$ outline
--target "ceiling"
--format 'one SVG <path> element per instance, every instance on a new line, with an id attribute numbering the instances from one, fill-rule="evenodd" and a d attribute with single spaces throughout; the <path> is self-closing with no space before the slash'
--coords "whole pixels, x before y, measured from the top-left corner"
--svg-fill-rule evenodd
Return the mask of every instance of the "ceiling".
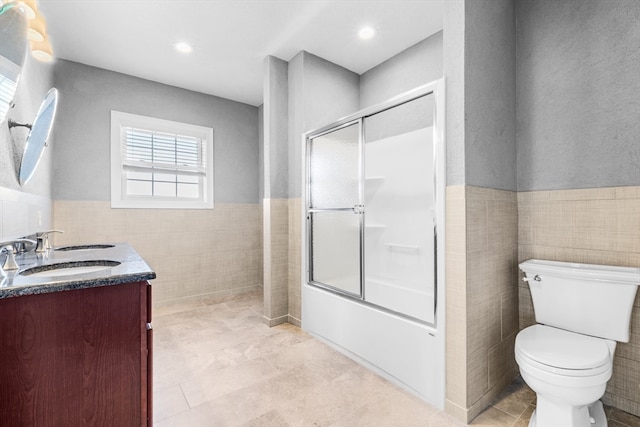
<path id="1" fill-rule="evenodd" d="M 269 54 L 289 62 L 302 49 L 360 74 L 407 48 L 442 29 L 442 12 L 444 0 L 345 0 L 331 1 L 309 0 L 40 0 L 39 5 L 47 21 L 47 27 L 56 57 L 127 74 L 203 93 L 219 96 L 257 106 L 262 103 L 263 61 Z M 363 25 L 375 27 L 376 35 L 370 40 L 360 40 L 356 34 Z M 186 55 L 173 49 L 176 42 L 187 42 L 193 46 L 193 52 Z"/>

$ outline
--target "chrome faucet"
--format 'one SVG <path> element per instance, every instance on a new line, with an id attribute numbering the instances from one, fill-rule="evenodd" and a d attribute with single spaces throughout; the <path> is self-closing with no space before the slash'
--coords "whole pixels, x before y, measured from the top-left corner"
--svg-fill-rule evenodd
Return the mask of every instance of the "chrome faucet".
<path id="1" fill-rule="evenodd" d="M 49 240 L 49 234 L 54 233 L 65 233 L 60 230 L 48 230 L 50 231 L 38 232 L 36 234 L 37 243 L 35 251 L 37 253 L 44 253 L 53 248 L 51 247 Z"/>
<path id="2" fill-rule="evenodd" d="M 7 255 L 3 264 L 0 268 L 0 276 L 5 276 L 5 271 L 16 270 L 20 268 L 16 261 L 14 253 L 16 245 L 24 245 L 26 242 L 32 245 L 36 245 L 36 241 L 29 239 L 15 239 L 10 241 L 0 242 L 0 254 L 6 251 Z"/>

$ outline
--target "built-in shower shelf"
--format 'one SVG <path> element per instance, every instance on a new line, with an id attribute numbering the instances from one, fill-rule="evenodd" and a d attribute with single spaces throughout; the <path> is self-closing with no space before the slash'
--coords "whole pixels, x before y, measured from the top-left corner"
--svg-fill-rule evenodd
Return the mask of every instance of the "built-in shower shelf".
<path id="1" fill-rule="evenodd" d="M 385 229 L 386 227 L 386 225 L 380 224 L 365 224 L 365 228 L 368 229 Z"/>
<path id="2" fill-rule="evenodd" d="M 382 188 L 385 178 L 384 176 L 372 176 L 368 177 L 365 177 L 365 183 L 364 187 L 365 191 L 365 196 L 366 200 L 371 200 L 374 195 Z"/>

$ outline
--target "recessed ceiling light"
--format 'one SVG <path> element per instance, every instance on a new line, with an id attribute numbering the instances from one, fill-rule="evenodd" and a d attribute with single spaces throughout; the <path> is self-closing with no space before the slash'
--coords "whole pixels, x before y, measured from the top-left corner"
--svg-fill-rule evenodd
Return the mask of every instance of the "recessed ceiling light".
<path id="1" fill-rule="evenodd" d="M 376 32 L 374 28 L 369 26 L 365 26 L 360 29 L 358 33 L 359 38 L 365 40 L 371 39 L 375 34 Z"/>
<path id="2" fill-rule="evenodd" d="M 179 42 L 174 45 L 175 49 L 182 53 L 189 53 L 193 51 L 192 47 L 188 44 L 184 42 Z"/>

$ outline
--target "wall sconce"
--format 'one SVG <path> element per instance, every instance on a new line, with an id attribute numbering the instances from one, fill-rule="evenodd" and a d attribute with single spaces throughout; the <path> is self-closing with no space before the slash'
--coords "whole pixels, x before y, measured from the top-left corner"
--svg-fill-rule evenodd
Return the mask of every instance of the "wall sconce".
<path id="1" fill-rule="evenodd" d="M 30 48 L 32 56 L 37 59 L 44 62 L 48 62 L 53 60 L 53 52 L 46 30 L 46 22 L 43 16 L 38 9 L 37 0 L 4 0 L 3 3 L 15 3 L 18 8 L 24 13 L 28 20 L 28 31 L 27 35 L 30 42 Z"/>

